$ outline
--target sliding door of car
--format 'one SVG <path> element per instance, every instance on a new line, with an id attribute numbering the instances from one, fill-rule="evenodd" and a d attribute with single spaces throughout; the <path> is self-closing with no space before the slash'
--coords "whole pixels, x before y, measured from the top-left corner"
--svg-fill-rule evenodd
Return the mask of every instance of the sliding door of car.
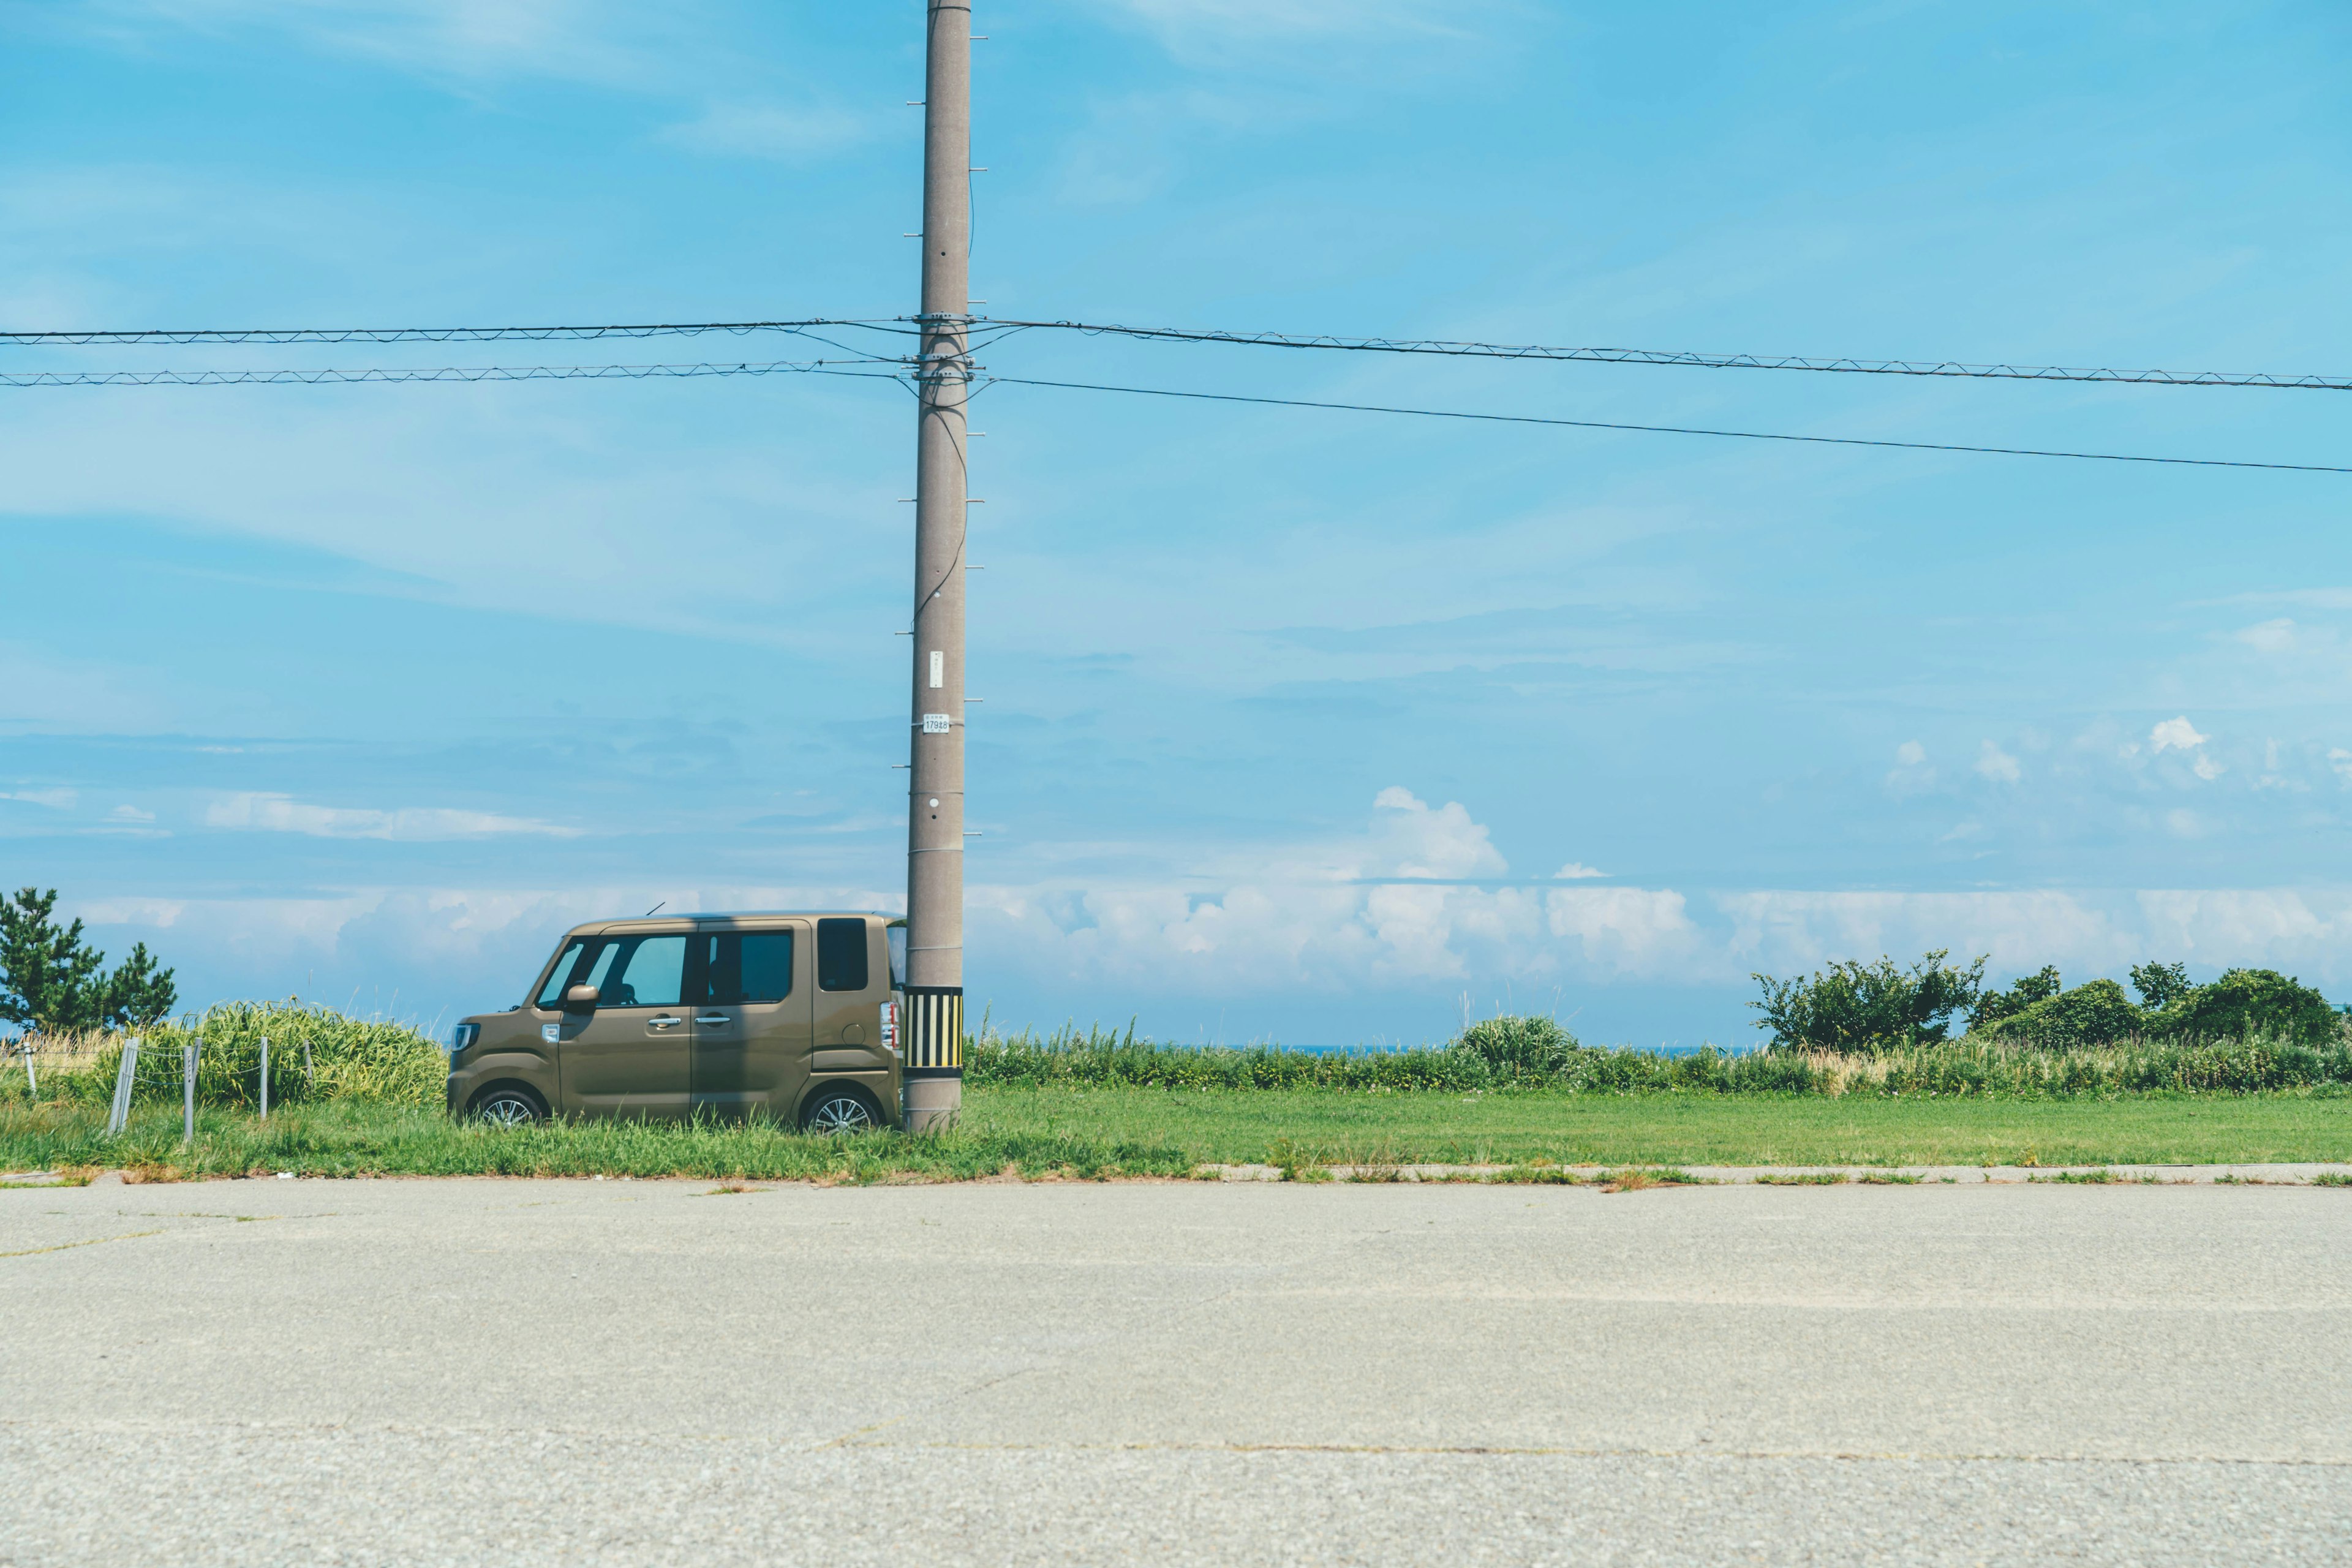
<path id="1" fill-rule="evenodd" d="M 805 921 L 760 927 L 701 931 L 695 939 L 702 973 L 701 999 L 695 1011 L 693 1095 L 695 1107 L 726 1117 L 790 1117 L 807 1079 L 814 1040 L 812 954 Z"/>

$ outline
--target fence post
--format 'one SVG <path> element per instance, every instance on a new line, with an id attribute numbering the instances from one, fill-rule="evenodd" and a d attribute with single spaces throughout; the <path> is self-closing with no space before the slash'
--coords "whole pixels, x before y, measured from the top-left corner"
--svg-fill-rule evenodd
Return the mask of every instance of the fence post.
<path id="1" fill-rule="evenodd" d="M 261 1120 L 266 1121 L 268 1113 L 269 1077 L 268 1040 L 265 1034 L 260 1040 L 260 1068 L 259 1114 Z"/>
<path id="2" fill-rule="evenodd" d="M 33 1047 L 34 1036 L 28 1032 L 19 1043 L 23 1051 L 28 1084 L 28 1095 L 37 1098 L 37 1089 L 33 1058 Z"/>
<path id="3" fill-rule="evenodd" d="M 142 1043 L 141 1037 L 133 1037 L 125 1041 L 119 1062 L 118 1079 L 107 1129 L 109 1135 L 123 1131 L 136 1077 L 136 1064 Z"/>
<path id="4" fill-rule="evenodd" d="M 199 1043 L 193 1037 L 184 1048 L 183 1058 L 184 1078 L 184 1143 L 192 1144 L 195 1100 L 195 1080 L 198 1059 Z"/>

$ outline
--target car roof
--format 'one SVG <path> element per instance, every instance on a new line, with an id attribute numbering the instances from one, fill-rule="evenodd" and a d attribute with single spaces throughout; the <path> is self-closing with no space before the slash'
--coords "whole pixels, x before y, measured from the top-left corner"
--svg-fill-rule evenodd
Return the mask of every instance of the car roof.
<path id="1" fill-rule="evenodd" d="M 880 911 L 845 910 L 774 910 L 695 913 L 667 916 L 625 917 L 583 922 L 565 931 L 565 940 L 584 936 L 637 932 L 670 932 L 705 928 L 723 929 L 745 926 L 758 926 L 787 921 L 808 921 L 830 918 L 869 919 L 897 923 L 900 918 Z"/>

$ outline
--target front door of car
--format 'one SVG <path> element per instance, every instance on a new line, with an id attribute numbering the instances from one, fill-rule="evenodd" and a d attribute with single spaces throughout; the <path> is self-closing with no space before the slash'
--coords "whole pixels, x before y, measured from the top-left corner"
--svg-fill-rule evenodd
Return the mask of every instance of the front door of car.
<path id="1" fill-rule="evenodd" d="M 590 1116 L 677 1116 L 688 1110 L 691 1097 L 691 1011 L 684 1003 L 690 930 L 607 935 L 575 984 L 594 986 L 599 995 L 593 1014 L 567 1017 L 561 1031 L 560 1064 L 566 1107 Z"/>
<path id="2" fill-rule="evenodd" d="M 695 938 L 702 991 L 694 1016 L 693 1104 L 727 1118 L 788 1117 L 807 1080 L 813 1040 L 813 976 L 808 927 L 804 921 L 751 929 L 704 931 Z"/>

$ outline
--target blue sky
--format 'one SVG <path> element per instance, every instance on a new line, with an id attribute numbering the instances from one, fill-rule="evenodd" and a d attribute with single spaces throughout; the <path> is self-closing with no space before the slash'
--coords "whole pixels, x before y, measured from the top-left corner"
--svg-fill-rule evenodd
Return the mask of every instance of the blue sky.
<path id="1" fill-rule="evenodd" d="M 996 386 L 979 405 L 971 649 L 970 992 L 999 1021 L 1119 1020 L 1179 1039 L 1424 1040 L 1497 1005 L 1555 1010 L 1588 1038 L 1649 1044 L 1748 1038 L 1747 973 L 1939 947 L 2083 980 L 2147 959 L 2273 965 L 2352 994 L 2352 479 L 1556 431 Z M 187 1001 L 289 993 L 431 1019 L 510 1002 L 564 924 L 640 910 L 900 903 L 912 410 L 889 383 L 779 379 L 512 385 L 0 390 L 0 881 L 58 886 L 113 951 L 143 939 L 178 967 Z M 2352 15 L 2330 4 L 1561 4 L 1503 0 L 979 0 L 974 290 L 999 315 L 1662 348 L 2350 373 Z M 914 308 L 921 6 L 511 0 L 0 0 L 0 322 L 9 329 L 889 317 Z M 990 351 L 1003 375 L 1657 424 L 2325 463 L 2352 463 L 2340 395 L 1342 357 L 1029 334 Z M 633 343 L 0 350 L 16 368 L 647 362 L 719 350 Z"/>

